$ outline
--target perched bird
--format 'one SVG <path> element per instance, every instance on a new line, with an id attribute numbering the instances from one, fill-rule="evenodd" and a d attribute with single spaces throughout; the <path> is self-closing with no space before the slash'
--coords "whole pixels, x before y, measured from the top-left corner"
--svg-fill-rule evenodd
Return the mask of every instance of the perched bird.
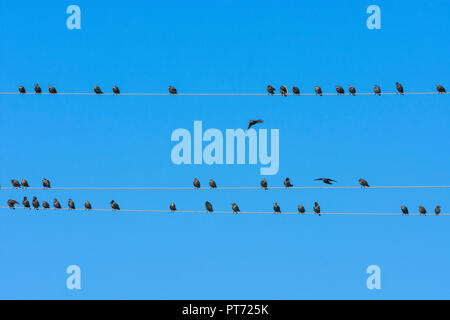
<path id="1" fill-rule="evenodd" d="M 43 187 L 47 189 L 51 188 L 50 181 L 48 179 L 44 178 L 42 181 L 42 183 Z"/>
<path id="2" fill-rule="evenodd" d="M 109 203 L 111 204 L 111 208 L 114 210 L 120 210 L 120 208 L 118 204 L 113 200 Z"/>
<path id="3" fill-rule="evenodd" d="M 344 87 L 342 87 L 338 85 L 337 87 L 336 85 L 336 91 L 338 95 L 344 95 L 345 93 L 344 89 L 342 88 Z"/>
<path id="4" fill-rule="evenodd" d="M 39 210 L 40 204 L 38 200 L 37 201 L 37 197 L 33 197 L 32 203 L 33 207 L 37 210 Z"/>
<path id="5" fill-rule="evenodd" d="M 21 186 L 21 185 L 18 180 L 14 179 L 12 179 L 11 182 L 14 188 L 20 188 Z"/>
<path id="6" fill-rule="evenodd" d="M 43 201 L 42 205 L 44 209 L 49 209 L 50 207 L 49 203 L 47 201 Z"/>
<path id="7" fill-rule="evenodd" d="M 247 131 L 248 130 L 253 126 L 259 123 L 263 123 L 263 120 L 250 120 L 249 123 L 248 127 Z"/>
<path id="8" fill-rule="evenodd" d="M 275 88 L 274 88 L 269 84 L 266 89 L 268 93 L 268 94 L 273 95 L 275 94 Z"/>
<path id="9" fill-rule="evenodd" d="M 440 206 L 436 206 L 435 210 L 435 214 L 438 215 L 441 213 L 441 207 Z"/>
<path id="10" fill-rule="evenodd" d="M 211 203 L 207 201 L 206 200 L 205 205 L 207 212 L 211 212 L 209 213 L 213 212 L 213 208 Z"/>
<path id="11" fill-rule="evenodd" d="M 235 214 L 238 214 L 236 213 L 240 212 L 240 210 L 237 204 L 235 203 L 232 204 L 232 209 Z"/>
<path id="12" fill-rule="evenodd" d="M 22 179 L 21 184 L 24 188 L 29 188 L 29 185 L 26 179 Z"/>
<path id="13" fill-rule="evenodd" d="M 291 184 L 290 179 L 291 178 L 287 178 L 284 180 L 284 184 L 286 188 L 293 187 L 293 184 Z"/>
<path id="14" fill-rule="evenodd" d="M 317 213 L 320 217 L 320 215 L 321 210 L 319 204 L 316 202 L 315 201 L 313 209 L 316 215 Z"/>
<path id="15" fill-rule="evenodd" d="M 356 90 L 354 86 L 350 86 L 349 89 L 350 94 L 354 96 L 356 95 Z"/>
<path id="16" fill-rule="evenodd" d="M 266 190 L 268 190 L 268 184 L 265 178 L 263 178 L 260 183 L 261 187 L 265 189 Z"/>
<path id="17" fill-rule="evenodd" d="M 370 186 L 367 181 L 361 178 L 360 177 L 359 182 L 360 184 L 363 188 L 370 187 Z"/>
<path id="18" fill-rule="evenodd" d="M 55 198 L 53 202 L 53 207 L 56 209 L 60 209 L 62 208 L 60 204 L 56 198 Z"/>
<path id="19" fill-rule="evenodd" d="M 292 90 L 295 96 L 296 95 L 300 95 L 300 91 L 298 87 L 294 86 L 293 85 Z"/>
<path id="20" fill-rule="evenodd" d="M 94 88 L 94 92 L 97 94 L 103 94 L 103 93 L 99 86 L 97 85 L 95 85 Z"/>
<path id="21" fill-rule="evenodd" d="M 214 180 L 212 179 L 210 179 L 209 182 L 209 186 L 214 189 L 215 188 L 217 188 L 217 186 Z"/>
<path id="22" fill-rule="evenodd" d="M 275 213 L 281 213 L 281 209 L 280 206 L 276 203 L 273 204 L 273 209 Z"/>
<path id="23" fill-rule="evenodd" d="M 116 86 L 114 86 L 113 89 L 113 93 L 116 94 L 120 94 L 120 91 L 118 87 Z"/>
<path id="24" fill-rule="evenodd" d="M 193 182 L 194 187 L 198 189 L 200 188 L 200 183 L 198 179 L 196 177 Z"/>
<path id="25" fill-rule="evenodd" d="M 176 211 L 176 207 L 174 203 L 172 202 L 170 205 L 170 209 L 172 212 Z"/>
<path id="26" fill-rule="evenodd" d="M 396 88 L 399 94 L 400 93 L 402 96 L 404 93 L 404 89 L 402 85 L 398 82 L 396 82 Z"/>
<path id="27" fill-rule="evenodd" d="M 18 87 L 19 93 L 24 94 L 26 93 L 26 91 L 24 87 L 22 86 L 20 86 Z"/>
<path id="28" fill-rule="evenodd" d="M 446 93 L 446 89 L 441 85 L 438 84 L 436 87 L 437 90 L 439 94 Z"/>
<path id="29" fill-rule="evenodd" d="M 409 213 L 408 208 L 406 206 L 402 205 L 401 208 L 401 210 L 404 215 L 408 215 Z"/>
<path id="30" fill-rule="evenodd" d="M 426 210 L 423 206 L 419 206 L 419 211 L 421 215 L 426 215 L 427 211 Z"/>
<path id="31" fill-rule="evenodd" d="M 315 90 L 316 95 L 318 95 L 322 96 L 323 94 L 322 95 L 322 90 L 318 85 L 317 87 L 316 85 Z"/>
<path id="32" fill-rule="evenodd" d="M 68 200 L 68 205 L 69 209 L 73 210 L 77 209 L 75 207 L 75 204 L 73 200 L 71 199 Z"/>
<path id="33" fill-rule="evenodd" d="M 285 97 L 287 97 L 288 93 L 288 88 L 285 86 L 281 86 L 280 89 L 280 94 L 284 96 Z"/>
<path id="34" fill-rule="evenodd" d="M 36 94 L 41 94 L 42 92 L 42 91 L 41 87 L 37 84 L 36 83 L 34 89 Z"/>
<path id="35" fill-rule="evenodd" d="M 381 88 L 377 85 L 375 85 L 374 88 L 374 93 L 377 95 L 381 96 Z"/>
<path id="36" fill-rule="evenodd" d="M 12 199 L 9 199 L 7 203 L 8 203 L 8 207 L 12 209 L 16 209 L 15 208 L 14 206 L 17 204 L 18 206 L 19 204 L 16 200 Z"/>
<path id="37" fill-rule="evenodd" d="M 89 201 L 85 201 L 84 205 L 86 210 L 92 210 L 92 206 L 90 202 Z"/>
<path id="38" fill-rule="evenodd" d="M 169 86 L 169 93 L 172 95 L 176 95 L 177 93 L 177 89 L 175 87 Z"/>
<path id="39" fill-rule="evenodd" d="M 326 184 L 330 184 L 331 186 L 332 182 L 338 182 L 334 180 L 329 178 L 319 178 L 314 180 L 315 181 L 322 181 Z"/>
<path id="40" fill-rule="evenodd" d="M 26 208 L 30 208 L 30 204 L 27 198 L 28 197 L 24 197 L 23 201 L 22 202 L 23 206 Z"/>
<path id="41" fill-rule="evenodd" d="M 57 90 L 51 85 L 49 87 L 49 93 L 52 94 L 57 94 Z"/>
<path id="42" fill-rule="evenodd" d="M 304 206 L 300 205 L 298 207 L 298 212 L 302 214 L 306 213 L 305 212 L 305 210 Z"/>

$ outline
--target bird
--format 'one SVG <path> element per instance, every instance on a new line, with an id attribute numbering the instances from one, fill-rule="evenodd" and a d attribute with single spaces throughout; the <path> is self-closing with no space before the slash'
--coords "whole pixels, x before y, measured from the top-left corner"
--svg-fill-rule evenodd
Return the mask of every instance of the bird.
<path id="1" fill-rule="evenodd" d="M 249 123 L 248 127 L 247 131 L 248 130 L 253 126 L 259 123 L 263 123 L 263 120 L 250 120 Z"/>
<path id="2" fill-rule="evenodd" d="M 360 177 L 359 182 L 360 184 L 363 188 L 370 187 L 370 186 L 367 181 L 361 178 Z"/>
<path id="3" fill-rule="evenodd" d="M 175 87 L 169 86 L 169 93 L 172 95 L 176 95 L 177 93 L 177 89 Z"/>
<path id="4" fill-rule="evenodd" d="M 337 87 L 336 85 L 336 91 L 338 95 L 344 95 L 345 93 L 344 89 L 342 88 L 344 87 L 342 87 L 338 85 Z"/>
<path id="5" fill-rule="evenodd" d="M 305 212 L 305 209 L 303 205 L 299 205 L 298 208 L 298 212 L 302 214 L 306 213 Z"/>
<path id="6" fill-rule="evenodd" d="M 211 212 L 213 212 L 213 208 L 211 203 L 207 201 L 206 200 L 205 205 L 207 212 L 213 213 Z"/>
<path id="7" fill-rule="evenodd" d="M 37 197 L 33 197 L 32 203 L 33 207 L 37 210 L 39 210 L 40 204 L 38 200 L 37 201 Z"/>
<path id="8" fill-rule="evenodd" d="M 120 94 L 120 91 L 118 87 L 116 86 L 114 86 L 113 89 L 113 93 L 116 94 Z"/>
<path id="9" fill-rule="evenodd" d="M 274 88 L 269 84 L 266 88 L 266 89 L 268 93 L 268 94 L 273 95 L 275 94 L 275 88 Z"/>
<path id="10" fill-rule="evenodd" d="M 26 93 L 26 90 L 25 89 L 22 85 L 18 87 L 19 93 L 24 94 Z"/>
<path id="11" fill-rule="evenodd" d="M 16 209 L 15 208 L 14 206 L 17 204 L 18 206 L 19 204 L 16 200 L 12 199 L 9 199 L 7 203 L 8 203 L 8 207 L 12 209 Z"/>
<path id="12" fill-rule="evenodd" d="M 321 210 L 319 204 L 316 202 L 315 201 L 313 209 L 316 215 L 317 213 L 320 217 L 320 215 Z"/>
<path id="13" fill-rule="evenodd" d="M 120 210 L 120 208 L 118 204 L 113 200 L 111 200 L 110 205 L 111 203 L 111 208 L 114 210 Z"/>
<path id="14" fill-rule="evenodd" d="M 24 188 L 29 188 L 29 185 L 27 180 L 26 179 L 22 179 L 21 184 Z"/>
<path id="15" fill-rule="evenodd" d="M 401 208 L 401 210 L 404 215 L 408 215 L 409 213 L 408 208 L 406 206 L 402 205 Z"/>
<path id="16" fill-rule="evenodd" d="M 238 214 L 236 213 L 240 212 L 240 210 L 237 204 L 235 203 L 232 204 L 232 209 L 235 214 Z"/>
<path id="17" fill-rule="evenodd" d="M 266 190 L 268 190 L 268 184 L 265 178 L 263 178 L 260 183 L 261 187 L 265 189 Z"/>
<path id="18" fill-rule="evenodd" d="M 356 95 L 356 90 L 354 86 L 350 86 L 349 89 L 350 94 L 354 96 Z"/>
<path id="19" fill-rule="evenodd" d="M 49 87 L 49 93 L 52 94 L 57 94 L 57 90 L 51 85 Z"/>
<path id="20" fill-rule="evenodd" d="M 60 204 L 56 198 L 54 198 L 53 203 L 53 207 L 56 209 L 60 209 L 62 208 Z"/>
<path id="21" fill-rule="evenodd" d="M 437 86 L 436 84 L 436 88 L 439 94 L 446 93 L 446 89 L 441 85 L 438 84 Z"/>
<path id="22" fill-rule="evenodd" d="M 280 94 L 284 96 L 285 97 L 287 97 L 288 93 L 288 90 L 286 86 L 281 86 L 280 89 Z"/>
<path id="23" fill-rule="evenodd" d="M 293 187 L 293 184 L 291 184 L 290 179 L 291 178 L 287 178 L 284 180 L 284 184 L 286 188 Z"/>
<path id="24" fill-rule="evenodd" d="M 28 197 L 24 197 L 23 201 L 22 202 L 23 206 L 26 208 L 30 208 L 30 204 L 27 198 Z"/>
<path id="25" fill-rule="evenodd" d="M 174 204 L 173 201 L 170 205 L 170 208 L 171 212 L 175 212 L 176 210 L 175 202 Z"/>
<path id="26" fill-rule="evenodd" d="M 438 215 L 441 213 L 441 207 L 440 206 L 436 206 L 435 210 L 435 214 Z"/>
<path id="27" fill-rule="evenodd" d="M 212 179 L 210 179 L 209 182 L 209 186 L 214 189 L 215 188 L 217 188 L 217 186 L 214 180 Z"/>
<path id="28" fill-rule="evenodd" d="M 90 202 L 89 201 L 85 201 L 84 205 L 86 210 L 92 210 L 92 206 Z"/>
<path id="29" fill-rule="evenodd" d="M 329 178 L 319 178 L 314 180 L 315 181 L 322 181 L 326 184 L 332 185 L 332 182 L 338 182 L 334 180 Z"/>
<path id="30" fill-rule="evenodd" d="M 194 187 L 198 189 L 200 188 L 200 183 L 198 179 L 196 177 L 193 182 Z"/>
<path id="31" fill-rule="evenodd" d="M 292 89 L 292 93 L 293 91 L 294 95 L 300 95 L 300 91 L 298 87 L 297 86 L 293 86 Z"/>
<path id="32" fill-rule="evenodd" d="M 419 206 L 419 211 L 421 215 L 426 215 L 427 211 L 426 210 L 423 206 Z"/>
<path id="33" fill-rule="evenodd" d="M 381 88 L 377 85 L 375 85 L 374 88 L 374 93 L 377 95 L 381 96 Z"/>
<path id="34" fill-rule="evenodd" d="M 404 89 L 402 85 L 398 82 L 396 82 L 396 88 L 399 94 L 400 93 L 402 95 L 404 95 Z"/>
<path id="35" fill-rule="evenodd" d="M 49 209 L 50 207 L 49 203 L 47 201 L 43 201 L 42 205 L 44 209 Z"/>
<path id="36" fill-rule="evenodd" d="M 48 179 L 44 178 L 42 181 L 42 183 L 43 187 L 47 189 L 51 188 L 50 181 Z"/>
<path id="37" fill-rule="evenodd" d="M 14 179 L 12 179 L 11 182 L 14 188 L 20 188 L 21 185 L 18 180 Z"/>
<path id="38" fill-rule="evenodd" d="M 281 213 L 281 209 L 280 206 L 276 203 L 273 204 L 273 209 L 275 213 Z"/>
<path id="39" fill-rule="evenodd" d="M 318 95 L 322 96 L 323 94 L 322 95 L 322 90 L 318 85 L 317 87 L 316 85 L 315 90 L 316 95 Z"/>
<path id="40" fill-rule="evenodd" d="M 71 199 L 68 200 L 68 205 L 69 209 L 73 210 L 77 209 L 75 207 L 75 204 L 73 200 Z"/>
<path id="41" fill-rule="evenodd" d="M 103 94 L 103 93 L 99 86 L 97 85 L 95 85 L 94 88 L 94 92 L 97 94 Z"/>
<path id="42" fill-rule="evenodd" d="M 34 89 L 36 94 L 41 94 L 42 92 L 42 91 L 41 87 L 37 84 L 36 83 Z"/>

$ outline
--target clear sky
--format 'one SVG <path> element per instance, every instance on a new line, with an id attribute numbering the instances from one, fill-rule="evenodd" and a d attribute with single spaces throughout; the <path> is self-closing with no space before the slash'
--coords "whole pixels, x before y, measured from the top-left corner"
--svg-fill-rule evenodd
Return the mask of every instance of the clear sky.
<path id="1" fill-rule="evenodd" d="M 96 83 L 107 93 L 116 83 L 123 92 L 166 92 L 170 84 L 185 93 L 264 93 L 268 83 L 276 87 L 298 85 L 303 92 L 313 93 L 315 84 L 332 93 L 336 85 L 354 85 L 359 92 L 370 92 L 376 83 L 386 92 L 394 92 L 396 80 L 402 83 L 407 91 L 434 91 L 438 82 L 450 89 L 449 1 L 283 1 L 172 1 L 168 4 L 150 1 L 55 1 L 3 1 L 0 13 L 0 92 L 15 92 L 21 84 L 31 93 L 36 82 L 46 91 L 51 83 L 60 92 L 90 92 Z M 446 217 L 335 216 L 180 214 L 29 212 L 0 209 L 0 298 L 61 299 L 129 298 L 168 299 L 272 299 L 335 298 L 344 299 L 449 298 L 450 220 Z M 297 186 L 322 186 L 312 179 L 326 176 L 337 180 L 339 186 L 357 186 L 361 176 L 374 185 L 450 185 L 449 96 L 359 96 L 355 97 L 183 96 L 0 96 L 0 185 L 9 187 L 11 178 L 27 178 L 32 186 L 40 186 L 42 177 L 49 178 L 54 186 L 191 186 L 195 176 L 205 185 L 213 177 L 219 186 L 257 186 L 261 178 L 259 165 L 174 165 L 171 160 L 171 133 L 178 128 L 193 130 L 194 120 L 202 120 L 204 128 L 230 129 L 245 128 L 249 119 L 264 119 L 257 128 L 280 129 L 280 167 L 277 175 L 265 177 L 271 186 L 280 185 L 287 176 Z M 398 212 L 403 203 L 414 213 L 421 204 L 431 212 L 438 203 L 446 213 L 450 206 L 448 189 L 422 190 L 353 190 L 194 190 L 122 191 L 0 190 L 1 205 L 11 198 L 21 201 L 24 195 L 50 201 L 56 196 L 64 206 L 71 197 L 79 208 L 88 198 L 95 208 L 108 208 L 112 198 L 124 209 L 166 209 L 173 200 L 180 210 L 204 210 L 204 201 L 209 200 L 216 210 L 230 210 L 230 203 L 237 202 L 243 211 L 271 211 L 274 200 L 286 211 L 295 211 L 300 202 L 310 211 L 317 200 L 325 212 Z M 382 30 L 368 30 L 366 8 L 373 3 L 381 6 Z M 66 8 L 73 3 L 81 7 L 81 30 L 66 29 Z M 79 265 L 82 273 L 82 291 L 66 289 L 68 265 Z M 377 264 L 381 269 L 381 291 L 366 289 L 366 267 Z"/>

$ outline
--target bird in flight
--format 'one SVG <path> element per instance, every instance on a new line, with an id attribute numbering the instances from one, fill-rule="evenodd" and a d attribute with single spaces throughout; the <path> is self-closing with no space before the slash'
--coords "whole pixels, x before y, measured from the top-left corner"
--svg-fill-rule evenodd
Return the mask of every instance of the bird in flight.
<path id="1" fill-rule="evenodd" d="M 338 85 L 337 87 L 336 85 L 336 91 L 338 95 L 345 95 L 345 91 L 344 91 L 343 87 L 342 87 Z"/>
<path id="2" fill-rule="evenodd" d="M 235 214 L 239 213 L 240 211 L 240 210 L 237 204 L 235 203 L 232 204 L 232 209 Z"/>
<path id="3" fill-rule="evenodd" d="M 356 90 L 354 86 L 350 86 L 349 89 L 350 94 L 354 96 L 356 95 Z"/>
<path id="4" fill-rule="evenodd" d="M 247 131 L 248 130 L 253 126 L 259 123 L 263 123 L 263 120 L 250 120 L 249 123 L 248 127 Z"/>
<path id="5" fill-rule="evenodd" d="M 285 97 L 287 97 L 288 93 L 288 88 L 285 86 L 281 86 L 280 89 L 280 94 L 284 96 Z"/>
<path id="6" fill-rule="evenodd" d="M 268 93 L 268 94 L 273 95 L 275 94 L 275 88 L 274 88 L 269 84 L 266 89 Z"/>
<path id="7" fill-rule="evenodd" d="M 408 208 L 407 207 L 403 205 L 404 206 L 401 206 L 402 213 L 405 215 L 408 215 L 409 213 Z"/>
<path id="8" fill-rule="evenodd" d="M 377 95 L 381 96 L 381 88 L 377 85 L 375 85 L 374 88 L 374 94 Z"/>
<path id="9" fill-rule="evenodd" d="M 323 94 L 322 95 L 322 90 L 318 85 L 317 87 L 316 85 L 315 90 L 316 95 L 318 95 L 322 96 Z"/>
<path id="10" fill-rule="evenodd" d="M 263 178 L 260 183 L 261 187 L 265 189 L 266 190 L 268 190 L 268 184 L 266 179 L 264 178 Z"/>
<path id="11" fill-rule="evenodd" d="M 120 91 L 118 87 L 116 86 L 114 86 L 113 89 L 113 93 L 118 95 L 119 93 L 120 95 Z"/>
<path id="12" fill-rule="evenodd" d="M 286 188 L 293 187 L 293 184 L 291 184 L 290 179 L 291 178 L 287 178 L 284 180 L 284 184 Z"/>
<path id="13" fill-rule="evenodd" d="M 396 82 L 396 88 L 399 94 L 400 93 L 402 95 L 404 95 L 404 89 L 402 85 L 398 82 Z"/>
<path id="14" fill-rule="evenodd" d="M 322 181 L 326 184 L 332 185 L 333 183 L 331 182 L 338 182 L 334 180 L 329 178 L 319 178 L 314 180 L 315 181 Z"/>
<path id="15" fill-rule="evenodd" d="M 446 89 L 441 85 L 438 84 L 436 87 L 437 90 L 439 94 L 446 93 Z"/>
<path id="16" fill-rule="evenodd" d="M 298 87 L 297 86 L 293 86 L 292 89 L 292 90 L 295 96 L 296 95 L 300 95 L 300 91 Z"/>
<path id="17" fill-rule="evenodd" d="M 213 208 L 211 203 L 207 201 L 205 203 L 205 207 L 207 211 L 207 212 L 211 213 L 213 212 Z"/>
<path id="18" fill-rule="evenodd" d="M 361 178 L 360 177 L 359 182 L 360 184 L 363 188 L 370 187 L 370 186 L 367 181 Z"/>
<path id="19" fill-rule="evenodd" d="M 194 187 L 198 189 L 200 188 L 200 183 L 198 179 L 196 177 L 193 182 Z"/>
<path id="20" fill-rule="evenodd" d="M 95 85 L 94 88 L 94 92 L 97 94 L 103 94 L 103 93 L 99 86 L 97 85 Z"/>
<path id="21" fill-rule="evenodd" d="M 112 209 L 115 210 L 120 210 L 120 208 L 118 204 L 113 200 L 111 200 L 110 204 Z"/>
<path id="22" fill-rule="evenodd" d="M 273 204 L 273 209 L 275 213 L 281 213 L 281 209 L 280 206 L 276 203 Z"/>
<path id="23" fill-rule="evenodd" d="M 177 89 L 175 87 L 169 86 L 168 89 L 169 89 L 169 93 L 172 95 L 176 95 L 177 93 Z"/>
<path id="24" fill-rule="evenodd" d="M 41 94 L 42 92 L 42 91 L 41 87 L 37 84 L 36 83 L 34 89 L 36 94 Z"/>

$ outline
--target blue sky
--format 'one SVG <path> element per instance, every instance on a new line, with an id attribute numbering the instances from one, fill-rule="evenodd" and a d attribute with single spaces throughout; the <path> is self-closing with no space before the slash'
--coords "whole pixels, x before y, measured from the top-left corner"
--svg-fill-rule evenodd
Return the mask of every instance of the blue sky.
<path id="1" fill-rule="evenodd" d="M 406 91 L 434 91 L 438 82 L 450 88 L 447 34 L 450 26 L 448 1 L 333 1 L 311 2 L 227 1 L 161 2 L 145 1 L 47 1 L 43 3 L 7 1 L 1 4 L 0 85 L 1 92 L 16 92 L 19 84 L 31 91 L 36 81 L 45 89 L 52 83 L 60 92 L 90 92 L 96 83 L 107 93 L 116 83 L 123 92 L 166 92 L 169 84 L 186 93 L 264 93 L 268 83 L 276 87 L 298 85 L 303 92 L 312 92 L 317 83 L 326 92 L 333 92 L 336 85 L 354 85 L 359 92 L 370 92 L 376 83 L 386 92 L 394 92 L 396 80 L 403 83 Z M 51 299 L 312 299 L 344 299 L 449 298 L 449 220 L 445 217 L 325 216 L 226 215 L 186 214 L 36 213 L 0 209 L 0 298 Z M 350 97 L 184 96 L 10 96 L 0 95 L 1 186 L 8 186 L 11 178 L 26 178 L 36 187 L 44 176 L 55 186 L 190 186 L 195 176 L 205 185 L 213 177 L 219 186 L 254 186 L 260 182 L 259 165 L 177 166 L 171 162 L 171 133 L 178 128 L 192 129 L 194 120 L 202 120 L 204 128 L 230 129 L 245 128 L 249 119 L 265 119 L 259 128 L 280 129 L 280 169 L 278 175 L 266 177 L 271 185 L 280 185 L 287 176 L 298 186 L 312 186 L 314 177 L 334 177 L 341 186 L 353 186 L 361 176 L 374 185 L 448 185 L 450 180 L 448 130 L 449 96 L 366 96 Z M 227 210 L 234 201 L 245 211 L 270 211 L 275 200 L 283 210 L 294 211 L 301 202 L 309 211 L 317 200 L 325 212 L 397 212 L 403 203 L 415 212 L 420 204 L 431 212 L 438 203 L 444 212 L 450 208 L 448 190 L 356 190 L 232 190 L 131 191 L 53 190 L 0 190 L 3 206 L 9 198 L 21 200 L 24 195 L 50 201 L 56 196 L 65 205 L 69 197 L 79 206 L 88 198 L 96 208 L 108 208 L 112 198 L 124 209 L 166 209 L 173 200 L 180 210 L 203 210 L 206 199 L 218 210 Z M 81 266 L 82 291 L 66 290 L 66 267 L 73 264 Z M 368 30 L 366 8 L 373 3 L 382 7 L 382 30 Z M 66 8 L 73 3 L 81 6 L 81 30 L 66 29 Z M 382 290 L 369 291 L 366 286 L 368 265 L 380 265 Z"/>

